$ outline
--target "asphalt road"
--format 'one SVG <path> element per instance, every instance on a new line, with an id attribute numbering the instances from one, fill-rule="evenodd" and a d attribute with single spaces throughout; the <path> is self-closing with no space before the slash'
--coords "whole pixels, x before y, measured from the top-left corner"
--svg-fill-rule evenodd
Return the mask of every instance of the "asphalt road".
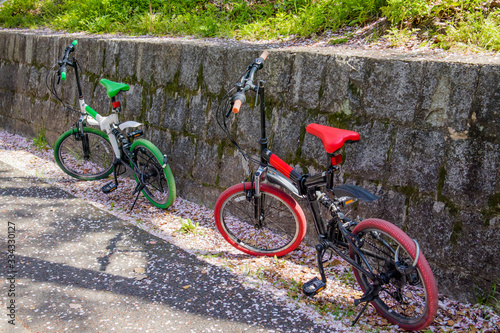
<path id="1" fill-rule="evenodd" d="M 2 282 L 0 289 L 0 300 L 3 314 L 0 318 L 0 332 L 254 332 L 268 331 L 301 332 L 319 332 L 324 330 L 308 319 L 274 300 L 272 296 L 240 285 L 232 274 L 198 259 L 175 246 L 90 205 L 82 200 L 26 174 L 0 161 L 0 263 Z M 9 322 L 11 312 L 15 314 L 14 325 Z M 13 257 L 16 264 L 9 268 L 9 261 Z M 14 303 L 14 312 L 6 307 Z M 15 247 L 8 248 L 8 239 Z"/>

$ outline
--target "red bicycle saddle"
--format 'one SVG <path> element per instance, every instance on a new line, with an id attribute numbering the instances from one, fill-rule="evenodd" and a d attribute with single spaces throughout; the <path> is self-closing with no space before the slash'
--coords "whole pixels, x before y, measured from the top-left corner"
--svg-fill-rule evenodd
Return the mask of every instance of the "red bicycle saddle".
<path id="1" fill-rule="evenodd" d="M 360 135 L 357 132 L 346 130 L 336 128 L 312 123 L 314 124 L 310 124 L 306 127 L 306 131 L 311 134 L 316 136 L 321 139 L 325 149 L 327 153 L 331 154 L 338 150 L 343 146 L 346 141 L 357 141 L 360 139 Z"/>

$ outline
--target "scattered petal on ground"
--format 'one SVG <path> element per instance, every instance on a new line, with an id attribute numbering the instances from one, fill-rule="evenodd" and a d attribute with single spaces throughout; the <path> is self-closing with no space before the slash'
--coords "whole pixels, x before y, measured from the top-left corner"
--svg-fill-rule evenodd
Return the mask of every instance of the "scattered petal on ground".
<path id="1" fill-rule="evenodd" d="M 351 329 L 350 324 L 359 308 L 354 307 L 353 298 L 358 298 L 363 294 L 356 282 L 351 269 L 341 258 L 333 256 L 329 264 L 325 268 L 328 280 L 327 289 L 313 298 L 305 297 L 301 291 L 302 283 L 319 275 L 316 265 L 315 248 L 304 243 L 297 249 L 283 258 L 254 257 L 243 254 L 228 244 L 217 231 L 212 210 L 180 198 L 166 211 L 154 207 L 141 195 L 132 212 L 128 211 L 134 200 L 132 193 L 135 187 L 135 180 L 127 178 L 120 178 L 120 184 L 117 190 L 108 195 L 102 194 L 101 189 L 110 180 L 88 181 L 79 181 L 65 174 L 55 163 L 52 149 L 37 150 L 32 144 L 32 140 L 0 130 L 0 160 L 11 165 L 83 199 L 98 208 L 102 209 L 143 229 L 154 235 L 180 247 L 212 265 L 224 267 L 233 273 L 240 283 L 250 288 L 270 291 L 284 304 L 306 315 L 317 322 L 343 332 L 362 332 L 376 329 L 380 332 L 398 332 L 402 330 L 391 324 L 382 317 L 370 306 L 361 318 L 356 327 Z M 455 302 L 440 294 L 438 315 L 435 321 L 428 329 L 433 332 L 500 332 L 500 317 L 490 308 L 484 306 Z M 195 232 L 178 232 L 186 218 L 198 223 Z M 148 282 L 144 267 L 134 267 L 135 279 L 141 283 Z M 70 309 L 78 309 L 82 306 L 78 304 L 69 304 Z M 180 288 L 187 289 L 192 286 L 181 284 Z M 206 270 L 200 274 L 210 274 Z M 151 246 L 157 242 L 151 241 Z"/>

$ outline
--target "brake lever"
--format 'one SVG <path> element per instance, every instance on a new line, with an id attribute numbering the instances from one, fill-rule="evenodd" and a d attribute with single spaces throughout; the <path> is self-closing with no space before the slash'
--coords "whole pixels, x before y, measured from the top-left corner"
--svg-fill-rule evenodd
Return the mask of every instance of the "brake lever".
<path id="1" fill-rule="evenodd" d="M 232 105 L 230 104 L 227 112 L 225 116 L 225 118 L 228 118 L 230 115 L 232 111 Z"/>

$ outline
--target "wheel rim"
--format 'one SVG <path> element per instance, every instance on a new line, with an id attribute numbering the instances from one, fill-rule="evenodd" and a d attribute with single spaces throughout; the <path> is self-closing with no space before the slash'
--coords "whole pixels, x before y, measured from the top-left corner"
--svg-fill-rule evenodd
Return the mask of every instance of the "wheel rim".
<path id="1" fill-rule="evenodd" d="M 298 218 L 285 203 L 282 199 L 273 194 L 261 192 L 265 201 L 264 210 L 264 220 L 262 226 L 255 226 L 254 209 L 254 204 L 248 201 L 244 192 L 239 192 L 233 194 L 225 200 L 220 211 L 220 218 L 221 224 L 225 232 L 236 244 L 254 252 L 263 253 L 269 253 L 278 252 L 289 247 L 297 238 L 299 233 L 298 222 Z"/>
<path id="2" fill-rule="evenodd" d="M 428 304 L 428 292 L 420 271 L 418 267 L 413 273 L 409 274 L 400 273 L 396 268 L 394 260 L 394 253 L 399 245 L 398 257 L 400 263 L 408 267 L 412 265 L 413 260 L 406 250 L 400 243 L 387 233 L 377 229 L 366 228 L 362 231 L 363 235 L 363 245 L 361 249 L 365 253 L 365 257 L 375 273 L 385 274 L 386 278 L 378 297 L 374 302 L 378 309 L 394 319 L 395 321 L 410 325 L 418 323 L 426 316 Z M 365 291 L 372 282 L 366 277 L 358 272 L 360 282 Z M 362 266 L 366 268 L 366 266 L 359 256 L 355 254 L 355 260 Z M 390 245 L 394 252 L 390 251 L 387 247 L 381 240 Z"/>
<path id="3" fill-rule="evenodd" d="M 85 132 L 88 138 L 89 144 L 89 157 L 85 159 L 82 143 L 82 141 L 77 141 L 73 134 L 68 136 L 61 144 L 58 153 L 59 158 L 64 167 L 71 173 L 83 178 L 88 177 L 97 177 L 107 173 L 112 167 L 114 159 L 112 147 L 108 141 L 99 135 L 89 132 Z"/>
<path id="4" fill-rule="evenodd" d="M 156 203 L 162 205 L 168 202 L 169 196 L 169 185 L 162 167 L 153 153 L 145 147 L 142 146 L 135 150 L 135 161 L 138 168 L 139 174 L 138 176 L 144 184 L 147 190 L 143 190 L 145 195 Z"/>

